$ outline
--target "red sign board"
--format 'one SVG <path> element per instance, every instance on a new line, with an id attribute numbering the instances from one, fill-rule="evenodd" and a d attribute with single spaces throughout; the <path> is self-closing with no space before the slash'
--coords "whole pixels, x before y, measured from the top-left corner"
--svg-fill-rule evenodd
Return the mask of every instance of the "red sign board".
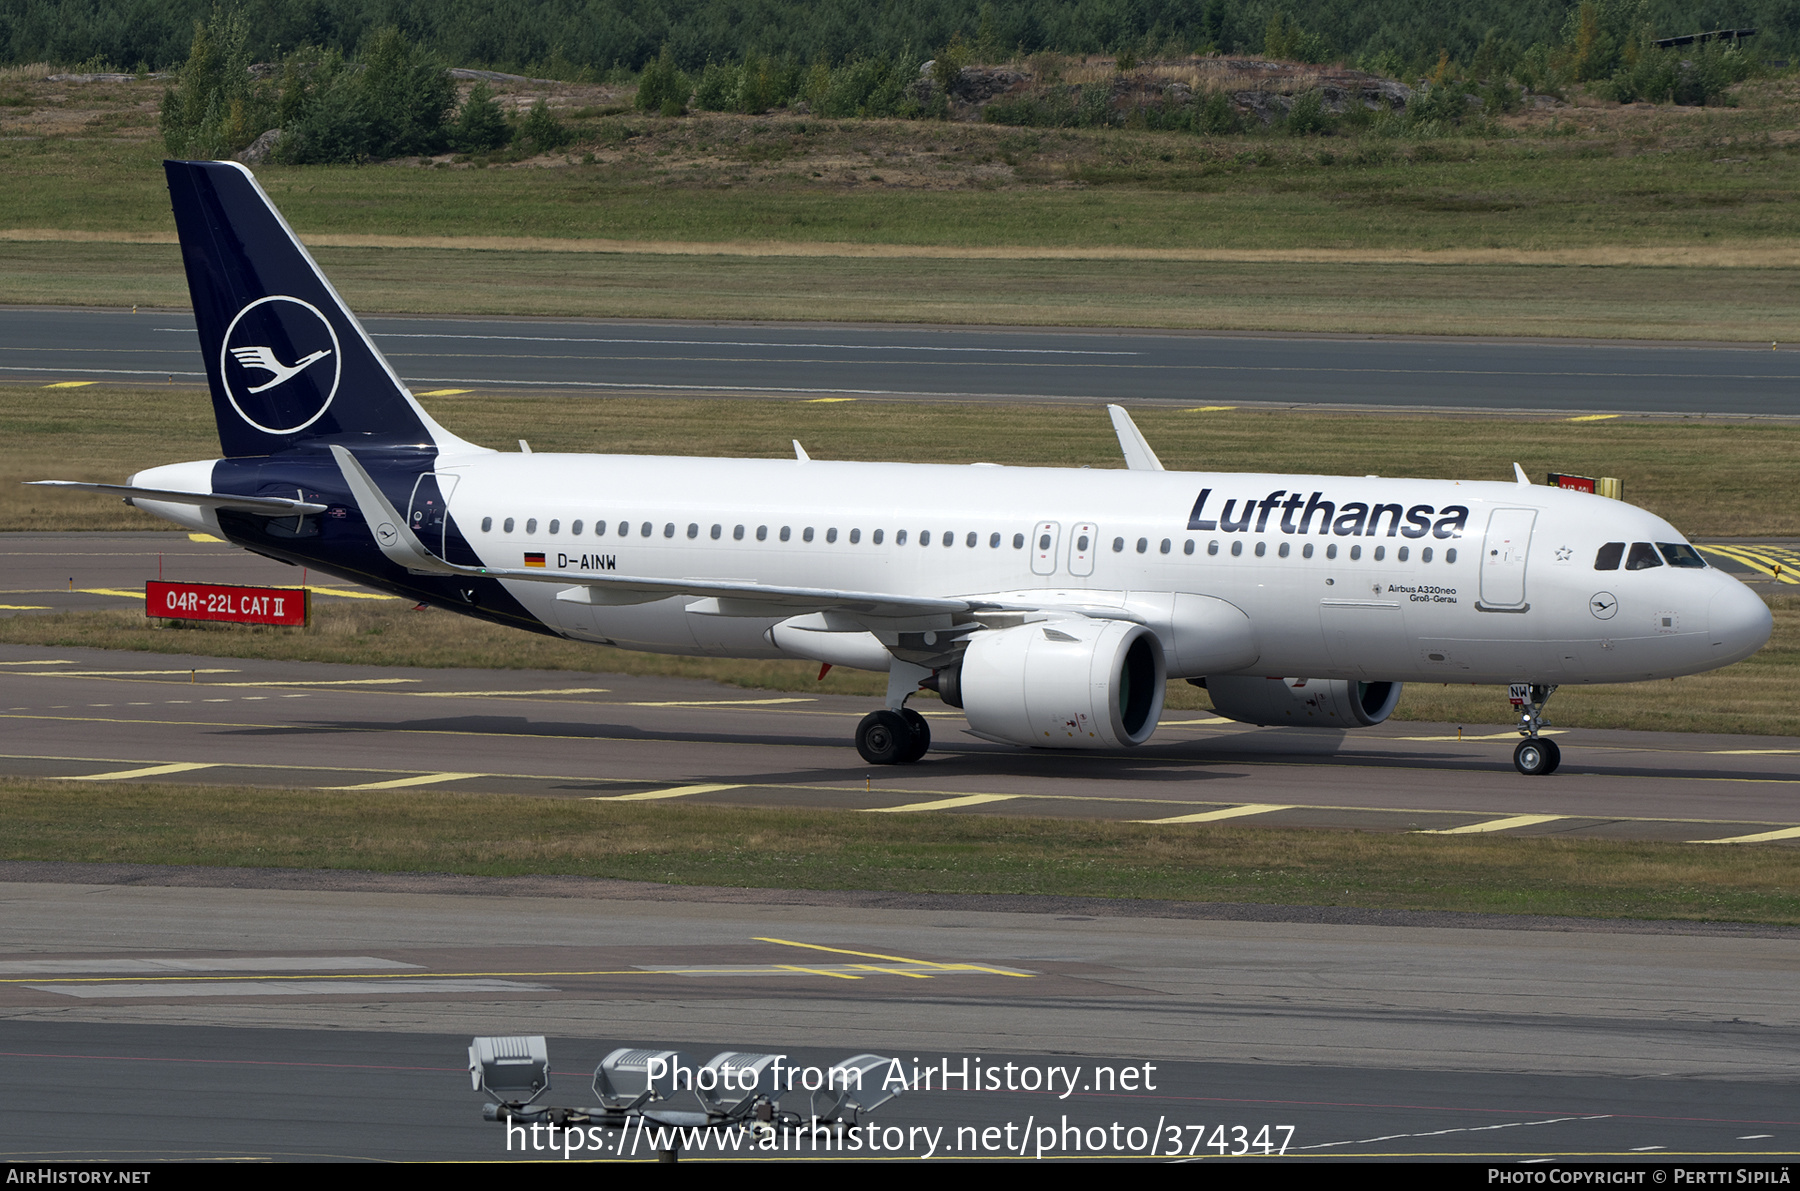
<path id="1" fill-rule="evenodd" d="M 309 621 L 309 594 L 306 589 L 252 587 L 178 582 L 146 581 L 146 616 L 161 618 L 304 627 Z"/>
<path id="2" fill-rule="evenodd" d="M 1596 482 L 1594 478 L 1554 473 L 1549 473 L 1548 477 L 1550 484 L 1561 488 L 1591 493 L 1596 492 Z"/>

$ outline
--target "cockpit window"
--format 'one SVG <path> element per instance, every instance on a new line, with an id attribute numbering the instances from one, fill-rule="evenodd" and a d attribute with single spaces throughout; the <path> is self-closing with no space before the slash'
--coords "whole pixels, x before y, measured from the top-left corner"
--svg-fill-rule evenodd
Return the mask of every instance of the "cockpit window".
<path id="1" fill-rule="evenodd" d="M 1684 568 L 1704 568 L 1708 565 L 1693 547 L 1685 543 L 1660 543 L 1655 543 L 1670 566 Z"/>
<path id="2" fill-rule="evenodd" d="M 1625 567 L 1629 571 L 1635 571 L 1654 568 L 1664 564 L 1650 543 L 1644 542 L 1632 543 Z"/>
<path id="3" fill-rule="evenodd" d="M 1611 571 L 1619 569 L 1625 548 L 1625 542 L 1609 542 L 1599 548 L 1595 560 L 1594 569 L 1598 571 Z"/>

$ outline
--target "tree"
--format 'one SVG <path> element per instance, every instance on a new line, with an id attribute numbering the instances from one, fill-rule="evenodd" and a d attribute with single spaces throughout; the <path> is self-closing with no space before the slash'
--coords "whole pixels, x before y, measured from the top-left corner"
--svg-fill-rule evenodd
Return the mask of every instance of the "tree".
<path id="1" fill-rule="evenodd" d="M 452 134 L 453 143 L 458 150 L 469 153 L 485 153 L 504 147 L 511 141 L 512 131 L 486 82 L 477 82 L 464 101 Z"/>

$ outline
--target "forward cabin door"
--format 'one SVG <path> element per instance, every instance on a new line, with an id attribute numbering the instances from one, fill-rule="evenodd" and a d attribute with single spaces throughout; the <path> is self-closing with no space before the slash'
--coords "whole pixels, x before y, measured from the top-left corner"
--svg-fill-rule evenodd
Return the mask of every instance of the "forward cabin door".
<path id="1" fill-rule="evenodd" d="M 1485 611 L 1523 612 L 1528 610 L 1527 593 L 1527 559 L 1537 511 L 1530 509 L 1497 509 L 1492 512 L 1487 529 L 1481 568 L 1479 609 Z"/>

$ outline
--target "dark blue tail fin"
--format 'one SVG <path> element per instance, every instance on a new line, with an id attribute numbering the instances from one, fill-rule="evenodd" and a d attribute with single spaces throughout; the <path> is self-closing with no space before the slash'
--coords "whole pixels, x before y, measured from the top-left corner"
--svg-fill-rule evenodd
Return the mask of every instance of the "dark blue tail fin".
<path id="1" fill-rule="evenodd" d="M 353 447 L 432 450 L 461 443 L 427 416 L 386 362 L 246 167 L 233 162 L 164 162 L 222 447 L 229 457 L 265 455 L 320 441 Z"/>

